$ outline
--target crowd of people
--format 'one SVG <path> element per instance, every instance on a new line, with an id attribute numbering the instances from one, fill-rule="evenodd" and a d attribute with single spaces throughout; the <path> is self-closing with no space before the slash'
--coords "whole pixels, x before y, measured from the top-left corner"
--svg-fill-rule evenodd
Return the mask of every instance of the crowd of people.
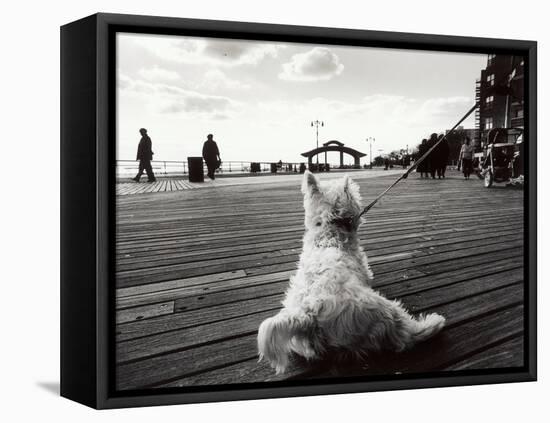
<path id="1" fill-rule="evenodd" d="M 423 139 L 421 143 L 418 147 L 418 152 L 417 161 L 429 152 L 428 156 L 419 163 L 416 169 L 420 174 L 421 178 L 428 178 L 437 179 L 445 178 L 446 169 L 449 161 L 450 148 L 447 139 L 444 139 L 444 135 L 433 133 L 429 139 Z M 474 147 L 469 137 L 466 137 L 461 147 L 457 163 L 457 170 L 462 170 L 465 179 L 469 179 L 471 174 L 473 173 Z"/>
<path id="2" fill-rule="evenodd" d="M 423 177 L 435 179 L 437 175 L 438 179 L 445 178 L 446 169 L 449 157 L 449 146 L 446 138 L 439 142 L 443 138 L 443 134 L 439 135 L 434 132 L 429 139 L 423 139 L 418 148 L 418 160 L 431 150 L 428 156 L 421 162 L 419 164 L 416 170 Z"/>

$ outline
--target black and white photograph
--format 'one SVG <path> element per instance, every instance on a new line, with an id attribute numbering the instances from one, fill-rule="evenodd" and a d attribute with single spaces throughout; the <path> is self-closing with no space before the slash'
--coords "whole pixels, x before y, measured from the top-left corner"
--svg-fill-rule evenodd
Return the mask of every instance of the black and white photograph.
<path id="1" fill-rule="evenodd" d="M 302 0 L 252 1 L 93 0 L 44 2 L 25 0 L 5 4 L 2 31 L 2 127 L 3 179 L 1 248 L 2 320 L 2 421 L 102 423 L 211 422 L 234 423 L 469 423 L 545 422 L 550 370 L 544 363 L 549 347 L 549 225 L 544 216 L 550 213 L 545 161 L 550 155 L 549 129 L 543 117 L 550 115 L 550 34 L 543 2 L 498 0 L 447 2 L 432 0 L 367 2 Z"/>
<path id="2" fill-rule="evenodd" d="M 426 375 L 431 377 L 523 370 L 526 364 L 526 275 L 525 241 L 528 133 L 525 94 L 525 56 L 498 52 L 460 52 L 160 34 L 121 31 L 116 34 L 116 121 L 115 200 L 114 327 L 114 385 L 117 392 L 266 384 L 389 380 Z"/>

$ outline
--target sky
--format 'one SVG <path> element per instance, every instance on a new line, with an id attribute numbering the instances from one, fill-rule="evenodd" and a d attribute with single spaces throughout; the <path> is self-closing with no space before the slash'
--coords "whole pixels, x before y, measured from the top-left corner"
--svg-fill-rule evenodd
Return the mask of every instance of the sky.
<path id="1" fill-rule="evenodd" d="M 139 139 L 139 128 L 146 127 L 153 143 L 154 160 L 185 161 L 188 156 L 200 156 L 207 133 L 213 133 L 224 161 L 305 162 L 301 154 L 316 147 L 316 133 L 310 122 L 317 120 L 324 121 L 324 126 L 319 128 L 319 144 L 335 139 L 368 155 L 369 148 L 368 138 L 374 138 L 372 145 L 373 156 L 415 146 L 432 132 L 441 132 L 453 126 L 474 103 L 475 82 L 486 65 L 487 56 L 480 54 L 451 53 L 342 46 L 120 33 L 117 37 L 117 158 L 134 160 Z M 328 162 L 338 163 L 338 153 L 329 153 Z M 462 126 L 469 128 L 474 126 L 473 115 Z M 353 159 L 345 154 L 345 163 L 353 163 Z"/>

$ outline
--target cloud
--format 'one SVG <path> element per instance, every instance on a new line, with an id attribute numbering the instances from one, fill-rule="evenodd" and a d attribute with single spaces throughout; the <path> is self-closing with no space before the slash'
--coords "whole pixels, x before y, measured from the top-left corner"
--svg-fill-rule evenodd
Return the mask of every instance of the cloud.
<path id="1" fill-rule="evenodd" d="M 144 69 L 140 69 L 139 74 L 142 78 L 146 80 L 155 82 L 166 81 L 175 81 L 180 79 L 180 75 L 176 72 L 163 69 L 155 65 L 153 68 Z"/>
<path id="2" fill-rule="evenodd" d="M 200 89 L 215 90 L 223 89 L 236 90 L 246 90 L 250 89 L 250 85 L 240 82 L 240 81 L 229 78 L 225 73 L 218 69 L 213 69 L 208 71 L 202 76 L 201 81 L 196 87 Z"/>
<path id="3" fill-rule="evenodd" d="M 171 62 L 190 64 L 206 64 L 223 66 L 256 65 L 268 57 L 277 57 L 279 50 L 286 47 L 282 45 L 255 41 L 194 38 L 187 38 L 171 36 L 133 35 L 124 35 L 131 38 L 134 43 L 144 48 L 150 53 L 163 60 Z"/>
<path id="4" fill-rule="evenodd" d="M 233 112 L 239 107 L 239 103 L 227 97 L 214 95 L 210 95 L 191 90 L 184 89 L 176 86 L 162 83 L 154 83 L 146 81 L 134 79 L 120 73 L 117 81 L 119 90 L 123 94 L 135 97 L 137 102 L 138 101 L 154 109 L 157 113 L 166 114 L 177 114 L 184 113 L 192 116 L 219 119 L 225 118 Z"/>
<path id="5" fill-rule="evenodd" d="M 280 79 L 292 81 L 312 81 L 329 80 L 343 72 L 344 66 L 340 61 L 339 57 L 329 49 L 324 47 L 316 47 L 307 52 L 293 55 L 290 62 L 283 64 L 283 70 L 279 75 Z"/>
<path id="6" fill-rule="evenodd" d="M 220 115 L 219 111 L 224 111 L 229 109 L 232 103 L 231 100 L 225 97 L 209 96 L 197 93 L 188 92 L 184 95 L 180 95 L 177 99 L 172 99 L 162 110 L 162 112 L 169 113 L 179 113 L 183 112 L 192 113 L 206 113 Z"/>
<path id="7" fill-rule="evenodd" d="M 204 55 L 220 63 L 238 65 L 246 64 L 255 65 L 262 61 L 265 58 L 269 57 L 276 58 L 279 51 L 284 46 L 273 44 L 261 43 L 250 41 L 218 40 L 208 40 L 202 51 Z"/>
<path id="8" fill-rule="evenodd" d="M 454 96 L 456 97 L 438 98 L 432 98 L 424 101 L 418 112 L 421 115 L 444 117 L 451 116 L 462 117 L 458 115 L 466 113 L 468 106 L 473 106 L 473 99 L 462 96 Z"/>

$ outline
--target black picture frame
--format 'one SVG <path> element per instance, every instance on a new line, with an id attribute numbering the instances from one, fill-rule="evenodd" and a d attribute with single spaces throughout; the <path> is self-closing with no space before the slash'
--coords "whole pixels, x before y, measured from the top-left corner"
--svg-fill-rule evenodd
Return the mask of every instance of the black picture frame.
<path id="1" fill-rule="evenodd" d="M 536 356 L 536 230 L 536 170 L 537 44 L 533 41 L 526 41 L 295 26 L 98 13 L 61 27 L 61 395 L 94 408 L 111 408 L 313 395 L 529 381 L 536 380 L 537 371 Z M 518 54 L 526 56 L 525 130 L 527 166 L 524 196 L 526 237 L 525 250 L 525 365 L 523 369 L 512 371 L 479 371 L 381 378 L 370 381 L 291 382 L 284 384 L 263 383 L 250 385 L 218 386 L 207 389 L 181 389 L 117 392 L 112 388 L 113 368 L 113 307 L 114 166 L 115 130 L 114 107 L 115 96 L 114 37 L 117 32 L 131 32 L 345 45 L 456 52 Z"/>

